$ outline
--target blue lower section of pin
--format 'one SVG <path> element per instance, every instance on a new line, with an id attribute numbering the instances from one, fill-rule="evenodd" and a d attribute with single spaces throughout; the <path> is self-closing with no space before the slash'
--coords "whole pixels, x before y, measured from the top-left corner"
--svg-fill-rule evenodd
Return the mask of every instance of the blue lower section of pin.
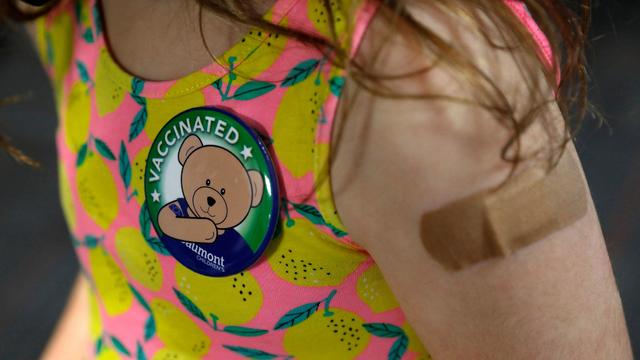
<path id="1" fill-rule="evenodd" d="M 195 243 L 178 240 L 165 235 L 161 237 L 162 242 L 172 255 L 184 265 L 192 270 L 204 275 L 213 276 L 228 276 L 242 271 L 251 264 L 254 254 L 240 234 L 233 229 L 228 229 L 221 235 L 219 235 L 213 243 Z"/>

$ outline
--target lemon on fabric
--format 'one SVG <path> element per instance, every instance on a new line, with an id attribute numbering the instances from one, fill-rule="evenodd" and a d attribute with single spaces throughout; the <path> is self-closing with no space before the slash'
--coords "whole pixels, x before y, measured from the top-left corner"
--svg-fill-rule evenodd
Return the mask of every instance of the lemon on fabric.
<path id="1" fill-rule="evenodd" d="M 110 347 L 103 347 L 100 352 L 96 358 L 96 360 L 120 360 L 121 358 L 117 351 Z"/>
<path id="2" fill-rule="evenodd" d="M 173 350 L 165 348 L 161 348 L 153 355 L 152 360 L 196 360 L 201 358 L 196 357 Z"/>
<path id="3" fill-rule="evenodd" d="M 313 170 L 317 122 L 322 118 L 322 107 L 330 91 L 328 86 L 323 76 L 318 77 L 315 71 L 302 82 L 288 87 L 277 110 L 273 128 L 273 133 L 274 146 L 278 160 L 283 163 L 292 175 L 296 177 L 301 177 Z M 318 78 L 320 84 L 315 83 Z"/>
<path id="4" fill-rule="evenodd" d="M 96 93 L 95 93 L 97 109 L 100 116 L 104 116 L 116 110 L 120 105 L 131 88 L 132 77 L 120 69 L 113 61 L 106 48 L 101 48 L 96 67 L 95 76 L 96 82 L 101 85 L 96 87 Z"/>
<path id="5" fill-rule="evenodd" d="M 84 209 L 90 218 L 100 227 L 105 230 L 109 227 L 116 217 L 118 213 L 118 193 L 114 179 L 102 156 L 94 152 L 89 152 L 84 160 L 77 170 L 76 177 L 77 188 L 80 201 Z"/>
<path id="6" fill-rule="evenodd" d="M 59 12 L 50 23 L 47 23 L 47 19 L 43 18 L 36 21 L 37 45 L 42 61 L 52 67 L 53 71 L 53 76 L 55 91 L 61 84 L 61 80 L 71 64 L 74 31 L 72 18 L 67 12 Z"/>
<path id="7" fill-rule="evenodd" d="M 81 146 L 86 143 L 89 137 L 90 109 L 91 101 L 87 85 L 81 81 L 77 81 L 72 86 L 66 98 L 67 104 L 64 119 L 64 138 L 67 145 L 72 152 L 77 153 Z"/>
<path id="8" fill-rule="evenodd" d="M 241 40 L 224 54 L 225 63 L 231 57 L 235 57 L 239 63 L 233 65 L 238 67 L 234 71 L 238 76 L 233 82 L 234 85 L 242 85 L 248 81 L 256 78 L 266 70 L 270 68 L 280 57 L 287 43 L 287 37 L 281 34 L 270 33 L 258 28 L 252 28 Z M 265 19 L 272 22 L 279 20 L 273 18 L 273 12 L 271 11 L 265 15 Z M 287 19 L 283 18 L 278 24 L 282 26 L 287 26 Z M 228 68 L 230 64 L 227 62 L 224 66 Z"/>
<path id="9" fill-rule="evenodd" d="M 324 36 L 331 39 L 332 36 L 331 25 L 328 12 L 324 5 L 324 0 L 309 0 L 307 8 L 308 12 L 308 16 L 316 30 Z M 329 3 L 333 14 L 335 31 L 339 38 L 347 32 L 347 21 L 349 18 L 348 13 L 351 9 L 352 4 L 352 0 L 334 0 Z"/>
<path id="10" fill-rule="evenodd" d="M 58 185 L 59 195 L 64 216 L 68 226 L 69 230 L 74 230 L 76 223 L 76 216 L 71 193 L 71 187 L 69 183 L 68 176 L 63 163 L 58 161 Z"/>
<path id="11" fill-rule="evenodd" d="M 92 340 L 95 340 L 102 336 L 102 319 L 100 313 L 97 296 L 95 292 L 91 288 L 88 291 L 90 314 L 90 335 Z"/>
<path id="12" fill-rule="evenodd" d="M 176 81 L 163 97 L 157 98 L 146 98 L 147 120 L 145 126 L 145 131 L 150 139 L 154 139 L 166 123 L 174 116 L 185 110 L 195 107 L 204 106 L 205 102 L 204 96 L 200 88 L 204 87 L 217 79 L 214 75 L 198 72 Z"/>
<path id="13" fill-rule="evenodd" d="M 149 152 L 150 146 L 147 146 L 139 150 L 134 159 L 132 165 L 131 187 L 135 194 L 135 198 L 139 205 L 142 205 L 145 199 L 144 182 L 145 170 L 147 157 Z"/>
<path id="14" fill-rule="evenodd" d="M 274 245 L 267 248 L 266 258 L 275 274 L 287 281 L 298 286 L 331 286 L 341 284 L 344 278 L 353 272 L 366 257 L 362 252 L 347 248 L 337 243 L 337 241 L 326 234 L 305 218 L 296 218 L 293 227 L 284 227 L 279 241 L 274 241 Z"/>
<path id="15" fill-rule="evenodd" d="M 322 308 L 317 311 L 307 319 L 287 329 L 284 336 L 284 347 L 288 353 L 301 360 L 324 359 L 338 360 L 343 359 L 354 359 L 366 348 L 370 339 L 370 335 L 362 326 L 364 319 L 352 312 L 338 308 L 328 308 L 334 314 L 326 317 Z"/>
<path id="16" fill-rule="evenodd" d="M 241 325 L 251 320 L 258 314 L 263 302 L 263 292 L 255 278 L 249 272 L 245 271 L 227 277 L 210 277 L 196 273 L 177 263 L 175 269 L 175 279 L 177 289 L 190 299 L 207 315 L 211 313 L 218 317 L 219 322 L 226 325 Z"/>
<path id="17" fill-rule="evenodd" d="M 429 353 L 426 349 L 417 335 L 414 330 L 408 322 L 405 322 L 401 327 L 407 336 L 409 341 L 408 346 L 408 350 L 414 352 L 418 353 L 417 359 L 422 360 L 428 360 L 433 359 Z"/>
<path id="18" fill-rule="evenodd" d="M 398 307 L 399 305 L 395 297 L 391 291 L 378 266 L 373 263 L 365 272 L 361 274 L 357 281 L 356 290 L 357 288 L 357 293 L 361 300 L 367 304 L 373 312 L 378 313 L 390 310 Z"/>
<path id="19" fill-rule="evenodd" d="M 162 268 L 156 253 L 148 245 L 139 229 L 132 227 L 123 227 L 118 230 L 115 236 L 115 243 L 117 252 L 120 259 L 131 277 L 150 290 L 157 291 L 161 288 L 163 281 L 163 277 Z"/>
<path id="20" fill-rule="evenodd" d="M 174 353 L 178 353 L 182 355 L 199 358 L 208 352 L 211 345 L 211 340 L 191 319 L 186 313 L 168 301 L 158 298 L 151 300 L 150 306 L 156 323 L 157 335 L 167 349 Z"/>
<path id="21" fill-rule="evenodd" d="M 117 264 L 106 251 L 102 245 L 89 249 L 89 259 L 90 269 L 94 279 L 98 293 L 107 313 L 111 316 L 119 315 L 127 311 L 131 306 L 133 298 L 126 278 Z"/>

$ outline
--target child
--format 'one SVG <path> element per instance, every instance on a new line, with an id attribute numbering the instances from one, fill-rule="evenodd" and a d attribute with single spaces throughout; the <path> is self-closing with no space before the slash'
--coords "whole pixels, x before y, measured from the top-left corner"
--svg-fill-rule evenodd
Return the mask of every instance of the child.
<path id="1" fill-rule="evenodd" d="M 55 90 L 61 124 L 57 135 L 62 203 L 82 271 L 65 315 L 44 356 L 48 358 L 151 358 L 155 359 L 228 358 L 372 359 L 437 358 L 631 358 L 619 299 L 592 202 L 584 214 L 514 254 L 481 259 L 454 271 L 434 251 L 429 238 L 421 237 L 420 217 L 500 183 L 514 169 L 501 160 L 552 146 L 565 114 L 554 104 L 541 106 L 555 91 L 562 106 L 567 93 L 555 83 L 555 74 L 569 78 L 581 65 L 576 19 L 563 5 L 527 0 L 531 13 L 541 18 L 550 44 L 522 3 L 457 1 L 409 2 L 282 0 L 247 2 L 207 1 L 162 2 L 77 0 L 60 2 L 35 23 L 33 34 Z M 560 40 L 550 36 L 559 29 L 568 50 L 567 72 L 558 72 Z M 473 222 L 473 217 L 459 216 L 454 224 L 433 226 L 448 234 Z M 213 248 L 230 231 L 241 235 L 226 244 L 224 257 Z M 559 217 L 569 208 L 539 208 L 533 203 L 530 214 L 555 211 Z M 587 186 L 581 171 L 574 187 Z M 92 316 L 89 329 L 83 328 L 86 312 Z M 566 152 L 575 159 L 575 150 L 569 141 Z M 507 156 L 512 147 L 515 138 L 518 154 Z"/>

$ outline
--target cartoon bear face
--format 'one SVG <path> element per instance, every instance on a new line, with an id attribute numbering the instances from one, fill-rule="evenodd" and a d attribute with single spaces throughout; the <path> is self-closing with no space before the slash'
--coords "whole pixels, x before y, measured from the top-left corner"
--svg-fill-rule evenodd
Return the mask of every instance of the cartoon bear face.
<path id="1" fill-rule="evenodd" d="M 257 170 L 246 170 L 240 160 L 229 151 L 221 147 L 210 145 L 204 146 L 198 136 L 190 135 L 183 142 L 179 151 L 178 160 L 182 165 L 181 184 L 184 197 L 195 217 L 210 219 L 215 225 L 218 230 L 233 228 L 242 222 L 248 214 L 251 208 L 259 205 L 262 198 L 264 183 L 262 176 Z"/>

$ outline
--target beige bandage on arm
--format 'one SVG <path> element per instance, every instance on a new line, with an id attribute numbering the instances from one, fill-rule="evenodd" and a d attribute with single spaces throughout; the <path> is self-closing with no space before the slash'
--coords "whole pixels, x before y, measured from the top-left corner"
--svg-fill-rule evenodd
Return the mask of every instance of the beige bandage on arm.
<path id="1" fill-rule="evenodd" d="M 425 213 L 421 220 L 421 235 L 424 246 L 434 259 L 450 270 L 458 270 L 487 259 L 506 256 L 521 248 L 544 238 L 548 235 L 573 223 L 583 217 L 587 210 L 588 191 L 582 179 L 580 166 L 569 151 L 565 150 L 557 165 L 547 175 L 542 167 L 531 167 L 515 175 L 501 188 L 493 192 L 488 190 L 469 196 L 438 209 Z"/>

